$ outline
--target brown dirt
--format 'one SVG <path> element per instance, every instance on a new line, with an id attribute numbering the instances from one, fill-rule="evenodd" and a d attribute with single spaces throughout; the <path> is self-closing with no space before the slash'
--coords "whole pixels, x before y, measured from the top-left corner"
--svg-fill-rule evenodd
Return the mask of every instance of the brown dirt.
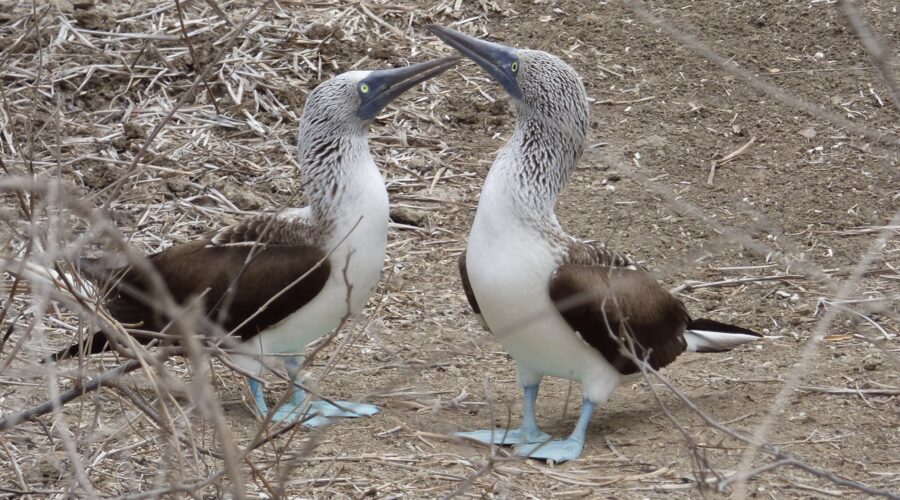
<path id="1" fill-rule="evenodd" d="M 782 104 L 668 37 L 617 2 L 436 2 L 428 6 L 401 0 L 388 5 L 368 4 L 379 17 L 404 31 L 412 15 L 414 45 L 351 8 L 285 3 L 279 14 L 264 14 L 265 22 L 294 28 L 278 56 L 287 61 L 314 41 L 327 39 L 308 65 L 251 81 L 260 94 L 268 88 L 288 109 L 235 103 L 215 73 L 210 81 L 223 115 L 234 119 L 211 129 L 209 143 L 187 145 L 177 133 L 162 134 L 143 161 L 164 169 L 138 173 L 109 213 L 121 231 L 148 252 L 231 222 L 241 213 L 223 209 L 215 189 L 242 211 L 302 204 L 292 158 L 296 119 L 311 85 L 368 57 L 363 68 L 402 63 L 412 46 L 429 56 L 448 51 L 421 29 L 426 22 L 444 23 L 486 15 L 472 23 L 506 44 L 554 51 L 581 73 L 593 103 L 590 148 L 558 205 L 559 220 L 573 236 L 603 240 L 638 257 L 668 286 L 821 269 L 828 275 L 683 291 L 690 311 L 762 331 L 772 338 L 721 355 L 685 355 L 663 374 L 708 415 L 740 432 L 752 433 L 763 419 L 822 315 L 818 300 L 835 296 L 876 235 L 854 229 L 887 225 L 899 207 L 898 150 Z M 691 449 L 643 382 L 620 388 L 593 419 L 582 460 L 560 466 L 511 459 L 483 471 L 492 450 L 443 438 L 439 434 L 518 422 L 522 405 L 512 361 L 469 312 L 455 269 L 487 169 L 514 122 L 497 86 L 469 63 L 396 105 L 402 112 L 374 125 L 372 147 L 386 173 L 397 221 L 421 227 L 392 230 L 388 281 L 367 311 L 374 322 L 355 342 L 319 389 L 332 398 L 363 398 L 385 408 L 375 418 L 337 424 L 319 434 L 302 431 L 253 452 L 245 466 L 248 491 L 302 497 L 439 497 L 464 485 L 469 496 L 659 498 L 700 496 Z M 890 336 L 880 348 L 868 341 L 883 335 L 857 316 L 839 315 L 799 381 L 805 387 L 894 390 L 894 394 L 829 394 L 810 389 L 795 391 L 768 439 L 804 462 L 900 495 L 897 294 L 898 242 L 880 248 L 853 298 L 895 298 L 889 309 L 868 313 Z M 900 137 L 900 116 L 885 85 L 835 5 L 824 2 L 676 2 L 648 2 L 652 11 L 766 81 L 885 135 Z M 78 96 L 82 76 L 55 85 L 59 101 L 14 90 L 23 78 L 7 67 L 0 76 L 8 87 L 6 110 L 20 137 L 37 137 L 31 155 L 49 160 L 34 167 L 39 176 L 55 177 L 53 109 L 62 106 L 63 159 L 101 156 L 121 163 L 84 159 L 58 170 L 67 187 L 99 206 L 162 114 L 149 108 L 160 89 L 120 74 L 97 78 Z M 223 463 L 201 456 L 181 465 L 155 426 L 114 390 L 103 390 L 67 407 L 64 417 L 96 495 L 112 496 L 205 478 Z M 51 416 L 0 435 L 6 451 L 0 485 L 17 490 L 86 494 Z M 48 335 L 29 337 L 0 390 L 4 415 L 46 398 L 46 373 L 29 363 L 69 334 L 47 322 Z M 737 469 L 745 445 L 711 429 L 663 386 L 654 384 L 669 412 L 684 425 L 713 469 L 726 476 Z M 787 466 L 754 477 L 749 489 L 756 498 L 862 496 L 859 492 Z M 572 429 L 580 406 L 579 387 L 549 378 L 542 387 L 537 416 L 545 431 L 561 437 Z M 259 425 L 247 410 L 240 378 L 217 365 L 211 378 L 237 444 L 246 446 Z M 116 30 L 116 22 L 155 7 L 98 3 L 95 7 L 77 3 L 65 16 L 93 30 Z M 892 1 L 855 2 L 889 47 L 900 47 L 900 24 Z M 77 60 L 120 65 L 116 52 L 126 44 L 137 55 L 141 41 L 112 41 L 104 53 L 70 43 L 65 52 Z M 193 79 L 193 63 L 184 52 L 169 62 L 181 74 L 167 80 L 166 96 L 174 103 Z M 169 126 L 180 130 L 215 113 L 202 90 Z M 177 429 L 209 449 L 220 446 L 210 426 L 197 418 Z M 706 182 L 711 162 L 743 146 L 753 136 L 757 140 L 744 154 L 717 169 L 712 187 Z M 227 26 L 193 40 L 206 62 Z M 786 257 L 768 257 L 734 241 L 737 233 Z M 156 397 L 144 375 L 132 375 L 128 381 L 148 401 Z M 4 145 L 0 155 L 9 168 L 25 172 L 23 160 Z M 122 31 L 153 32 L 152 18 L 122 23 Z M 240 1 L 223 9 L 236 23 L 251 10 Z M 244 108 L 268 129 L 261 138 L 244 119 Z M 154 48 L 140 53 L 146 66 L 164 67 Z M 208 497 L 227 494 L 228 480 L 201 490 Z M 173 360 L 169 370 L 190 382 L 186 363 Z M 33 36 L 12 52 L 15 57 L 37 50 Z M 18 38 L 0 25 L 0 51 Z M 156 43 L 164 55 L 184 45 L 178 40 Z M 179 34 L 174 9 L 167 14 L 168 33 Z M 329 347 L 311 368 L 317 373 L 335 349 Z M 139 103 L 130 120 L 119 124 L 130 103 Z M 316 444 L 309 457 L 299 458 L 308 439 Z M 48 45 L 57 32 L 43 30 L 41 44 Z M 14 304 L 22 311 L 31 301 L 24 293 Z M 245 61 L 247 73 L 265 69 Z M 772 462 L 760 454 L 753 467 Z M 273 398 L 286 387 L 274 381 Z M 174 399 L 189 408 L 185 392 Z M 346 9 L 355 21 L 335 16 Z M 731 230 L 723 235 L 710 221 Z"/>

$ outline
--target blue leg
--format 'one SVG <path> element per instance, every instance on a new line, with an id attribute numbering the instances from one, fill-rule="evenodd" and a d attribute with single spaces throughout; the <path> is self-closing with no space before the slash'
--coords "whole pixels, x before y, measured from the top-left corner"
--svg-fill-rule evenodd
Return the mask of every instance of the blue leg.
<path id="1" fill-rule="evenodd" d="M 261 418 L 266 418 L 269 411 L 263 395 L 263 385 L 256 380 L 248 378 L 248 383 L 254 404 L 254 413 Z M 330 422 L 326 419 L 321 417 L 314 417 L 303 423 L 310 427 L 316 427 L 324 425 Z M 296 390 L 292 395 L 292 401 L 302 402 L 305 396 L 302 390 L 299 390 L 299 396 Z M 273 417 L 273 421 L 280 422 L 280 421 L 289 420 L 285 414 L 276 413 Z M 297 405 L 290 407 L 293 409 Z"/>
<path id="2" fill-rule="evenodd" d="M 306 393 L 298 384 L 292 384 L 290 391 L 291 391 L 289 400 L 277 410 L 273 418 L 274 421 L 289 421 L 301 416 L 299 413 L 304 408 L 300 407 L 306 398 Z M 300 382 L 300 369 L 302 365 L 303 357 L 286 357 L 283 361 L 287 372 L 288 378 L 293 382 Z"/>
<path id="3" fill-rule="evenodd" d="M 536 422 L 535 411 L 535 404 L 538 394 L 539 384 L 535 384 L 524 387 L 524 412 L 522 426 L 518 429 L 512 430 L 502 429 L 482 430 L 478 431 L 454 433 L 454 435 L 474 440 L 488 444 L 503 444 L 508 445 L 530 443 L 540 443 L 549 441 L 552 437 L 539 430 Z"/>
<path id="4" fill-rule="evenodd" d="M 341 408 L 324 401 L 310 401 L 304 413 L 304 404 L 307 397 L 306 393 L 299 385 L 301 379 L 300 370 L 303 360 L 303 356 L 285 357 L 284 363 L 290 378 L 296 382 L 293 386 L 290 400 L 278 409 L 273 417 L 273 422 L 290 421 L 308 415 L 317 415 L 303 423 L 308 427 L 320 427 L 332 422 L 326 417 L 336 417 L 353 418 L 372 415 L 378 412 L 379 408 L 369 404 L 339 401 L 334 402 Z"/>
<path id="5" fill-rule="evenodd" d="M 254 411 L 258 416 L 265 417 L 268 413 L 268 408 L 265 402 L 263 394 L 263 387 L 261 383 L 256 380 L 248 378 L 247 380 L 250 391 L 253 398 L 254 407 Z"/>
<path id="6" fill-rule="evenodd" d="M 550 441 L 545 443 L 529 444 L 520 445 L 515 447 L 515 453 L 520 456 L 539 459 L 551 460 L 557 463 L 577 459 L 580 455 L 584 447 L 586 434 L 591 417 L 596 404 L 584 398 L 582 412 L 574 430 L 568 439 Z"/>

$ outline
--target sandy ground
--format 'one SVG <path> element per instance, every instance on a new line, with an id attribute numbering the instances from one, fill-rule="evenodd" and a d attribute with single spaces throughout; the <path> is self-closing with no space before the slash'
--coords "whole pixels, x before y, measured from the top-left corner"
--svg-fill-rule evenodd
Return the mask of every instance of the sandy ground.
<path id="1" fill-rule="evenodd" d="M 233 28 L 259 4 L 245 0 L 222 4 L 226 23 L 203 1 L 183 4 L 194 57 L 186 49 L 173 4 L 56 2 L 37 6 L 0 0 L 0 77 L 4 87 L 0 155 L 9 172 L 62 180 L 64 189 L 96 207 L 110 201 L 109 216 L 140 251 L 155 251 L 234 221 L 244 213 L 303 204 L 292 144 L 304 99 L 316 82 L 352 67 L 380 68 L 450 52 L 422 29 L 427 22 L 449 23 L 513 46 L 546 49 L 564 58 L 581 73 L 593 104 L 589 149 L 558 205 L 559 220 L 572 235 L 601 241 L 636 256 L 668 286 L 730 281 L 679 292 L 692 313 L 752 328 L 771 337 L 723 355 L 685 355 L 662 373 L 706 415 L 740 433 L 752 434 L 767 415 L 827 310 L 879 233 L 899 209 L 898 146 L 792 107 L 692 51 L 619 2 L 494 1 L 317 3 L 283 2 L 264 11 L 219 59 L 214 58 Z M 243 488 L 253 496 L 410 498 L 443 496 L 665 498 L 723 494 L 698 487 L 698 477 L 730 477 L 738 469 L 746 444 L 712 428 L 662 384 L 642 382 L 620 388 L 593 419 L 582 459 L 561 465 L 507 458 L 506 450 L 470 445 L 445 436 L 454 431 L 518 424 L 522 404 L 512 361 L 469 312 L 456 269 L 487 169 L 515 122 L 500 90 L 470 62 L 401 99 L 374 124 L 371 144 L 390 189 L 393 222 L 385 281 L 364 314 L 315 359 L 311 376 L 316 378 L 344 339 L 348 346 L 318 389 L 332 398 L 363 398 L 385 409 L 374 418 L 337 424 L 318 433 L 297 428 L 250 453 L 241 464 Z M 830 324 L 771 428 L 766 440 L 806 464 L 900 495 L 900 386 L 897 331 L 898 242 L 875 248 L 865 274 L 846 298 L 887 300 L 853 303 Z M 47 496 L 187 495 L 171 486 L 184 483 L 202 497 L 231 496 L 231 474 L 209 480 L 224 464 L 162 430 L 118 390 L 104 389 L 69 404 L 56 420 L 49 415 L 0 434 L 0 491 Z M 872 62 L 834 3 L 807 1 L 647 2 L 646 8 L 678 29 L 688 31 L 734 66 L 877 135 L 900 137 L 900 113 Z M 0 355 L 0 407 L 5 415 L 45 400 L 51 371 L 33 363 L 41 354 L 65 344 L 79 318 L 52 300 L 43 311 L 40 286 L 18 288 L 3 330 L 13 327 Z M 211 423 L 197 416 L 188 397 L 193 369 L 176 359 L 166 369 L 185 385 L 169 384 L 162 401 L 143 370 L 128 377 L 124 384 L 174 421 L 175 436 L 209 451 L 223 446 Z M 859 491 L 788 465 L 756 474 L 748 488 L 758 498 L 864 496 Z M 19 216 L 4 232 L 4 256 L 21 255 L 27 228 L 90 254 L 104 242 L 73 243 L 89 224 L 82 218 L 44 206 L 30 226 Z M 240 377 L 215 363 L 207 374 L 237 446 L 247 446 L 259 433 Z M 544 430 L 559 437 L 571 432 L 581 404 L 578 386 L 549 378 L 542 387 L 537 416 Z M 900 47 L 897 3 L 865 0 L 857 7 L 888 47 Z M 141 145 L 207 64 L 215 69 L 151 144 L 137 171 L 128 170 Z M 78 372 L 76 361 L 59 367 L 64 388 Z M 107 355 L 85 365 L 93 373 L 118 363 Z M 18 199 L 6 194 L 5 222 L 17 216 Z M 710 184 L 710 165 L 753 141 L 732 160 L 718 166 Z M 754 469 L 774 462 L 762 452 L 752 462 Z M 4 274 L 4 305 L 14 280 Z M 272 378 L 274 399 L 286 385 Z M 120 178 L 125 190 L 109 200 Z"/>

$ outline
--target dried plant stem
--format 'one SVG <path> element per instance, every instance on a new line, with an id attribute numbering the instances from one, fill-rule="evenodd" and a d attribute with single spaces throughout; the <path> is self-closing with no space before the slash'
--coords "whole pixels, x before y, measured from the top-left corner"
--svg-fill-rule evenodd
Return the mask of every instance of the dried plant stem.
<path id="1" fill-rule="evenodd" d="M 73 400 L 103 387 L 115 385 L 122 376 L 143 366 L 140 360 L 129 360 L 123 364 L 100 374 L 84 382 L 78 383 L 74 387 L 63 392 L 56 397 L 42 403 L 29 409 L 4 418 L 0 420 L 0 431 L 5 431 L 13 428 L 22 423 L 51 412 L 56 408 L 60 407 Z M 164 350 L 156 355 L 158 361 L 162 361 L 173 355 L 177 355 L 183 352 L 183 348 L 172 348 Z"/>
<path id="2" fill-rule="evenodd" d="M 128 171 L 117 181 L 108 186 L 110 193 L 103 206 L 103 210 L 108 210 L 111 203 L 118 198 L 128 178 L 138 171 L 140 161 L 152 142 L 180 108 L 186 104 L 193 96 L 194 92 L 216 65 L 211 63 L 200 71 L 190 87 L 184 92 L 182 96 L 150 132 L 142 144 L 140 149 L 134 156 Z M 233 30 L 227 41 L 216 53 L 212 58 L 214 62 L 219 60 L 222 56 L 238 39 L 238 35 L 243 32 L 247 25 L 275 0 L 267 0 L 250 15 L 246 17 L 238 29 Z"/>
<path id="3" fill-rule="evenodd" d="M 188 49 L 195 68 L 200 66 L 195 53 L 194 48 L 184 24 L 184 14 L 183 14 L 180 0 L 174 0 L 176 9 L 183 38 Z M 197 73 L 198 74 L 206 90 L 208 98 L 209 98 L 215 108 L 217 113 L 221 113 L 216 97 L 212 92 L 206 77 L 207 70 L 205 68 Z M 221 9 L 217 12 L 221 13 Z M 215 4 L 210 1 L 210 3 Z"/>
<path id="4" fill-rule="evenodd" d="M 769 431 L 800 384 L 800 379 L 806 371 L 807 367 L 837 314 L 837 307 L 828 310 L 819 321 L 809 340 L 804 347 L 786 378 L 784 385 L 774 399 L 766 415 L 754 431 L 753 438 L 743 454 L 735 482 L 735 497 L 744 499 L 747 494 L 747 475 L 750 470 L 761 443 L 766 441 Z M 878 252 L 882 250 L 893 233 L 893 230 L 882 230 L 872 242 L 868 249 L 855 266 L 851 275 L 839 290 L 835 300 L 846 300 L 855 291 L 860 279 L 869 267 Z M 891 225 L 900 224 L 900 210 L 893 217 Z"/>

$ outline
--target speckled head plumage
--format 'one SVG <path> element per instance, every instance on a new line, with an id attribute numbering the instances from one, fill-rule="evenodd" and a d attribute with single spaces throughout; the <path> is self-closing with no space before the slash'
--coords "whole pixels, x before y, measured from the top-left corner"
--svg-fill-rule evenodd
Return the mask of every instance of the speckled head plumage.
<path id="1" fill-rule="evenodd" d="M 533 113 L 545 120 L 555 121 L 576 135 L 586 136 L 589 120 L 589 107 L 586 93 L 580 77 L 574 69 L 554 55 L 539 50 L 519 49 L 514 51 L 518 59 L 517 81 L 522 97 L 514 100 L 520 113 Z"/>
<path id="2" fill-rule="evenodd" d="M 351 71 L 341 74 L 318 85 L 308 97 L 301 120 L 301 143 L 305 135 L 317 135 L 357 131 L 365 132 L 367 126 L 382 109 L 404 92 L 414 86 L 440 74 L 456 64 L 460 58 L 454 57 L 446 57 L 405 67 L 370 71 Z"/>
<path id="3" fill-rule="evenodd" d="M 305 190 L 314 213 L 324 210 L 338 193 L 341 186 L 348 186 L 347 177 L 354 175 L 358 168 L 374 168 L 366 138 L 369 124 L 384 107 L 408 89 L 444 72 L 460 60 L 456 57 L 446 57 L 404 67 L 369 71 L 352 71 L 344 73 L 322 83 L 313 90 L 307 99 L 301 119 L 299 138 L 299 158 L 304 177 Z"/>
<path id="4" fill-rule="evenodd" d="M 589 109 L 586 93 L 578 73 L 558 57 L 543 51 L 526 49 L 518 49 L 475 38 L 454 30 L 435 25 L 429 25 L 428 30 L 475 62 L 496 80 L 512 98 L 518 111 L 560 126 L 577 135 L 586 135 L 589 119 Z"/>
<path id="5" fill-rule="evenodd" d="M 299 147 L 299 155 L 301 166 L 309 178 L 319 177 L 328 178 L 325 174 L 334 165 L 341 163 L 344 157 L 341 153 L 357 137 L 363 144 L 368 128 L 369 120 L 365 120 L 356 115 L 363 100 L 356 86 L 371 72 L 365 71 L 354 71 L 339 75 L 318 85 L 311 93 L 307 99 L 300 122 Z"/>
<path id="6" fill-rule="evenodd" d="M 577 72 L 559 58 L 543 51 L 513 48 L 469 36 L 454 30 L 434 25 L 428 25 L 430 31 L 479 65 L 498 82 L 511 97 L 518 114 L 515 132 L 510 141 L 500 153 L 491 170 L 499 175 L 515 177 L 506 181 L 508 200 L 521 207 L 520 216 L 541 219 L 554 226 L 556 222 L 553 207 L 558 195 L 569 179 L 583 151 L 590 117 L 586 91 Z"/>
<path id="7" fill-rule="evenodd" d="M 352 71 L 341 74 L 321 83 L 313 89 L 306 101 L 301 120 L 301 129 L 331 122 L 338 124 L 358 122 L 362 126 L 367 123 L 356 115 L 361 103 L 361 96 L 357 89 L 357 84 L 372 72 L 366 71 Z"/>

